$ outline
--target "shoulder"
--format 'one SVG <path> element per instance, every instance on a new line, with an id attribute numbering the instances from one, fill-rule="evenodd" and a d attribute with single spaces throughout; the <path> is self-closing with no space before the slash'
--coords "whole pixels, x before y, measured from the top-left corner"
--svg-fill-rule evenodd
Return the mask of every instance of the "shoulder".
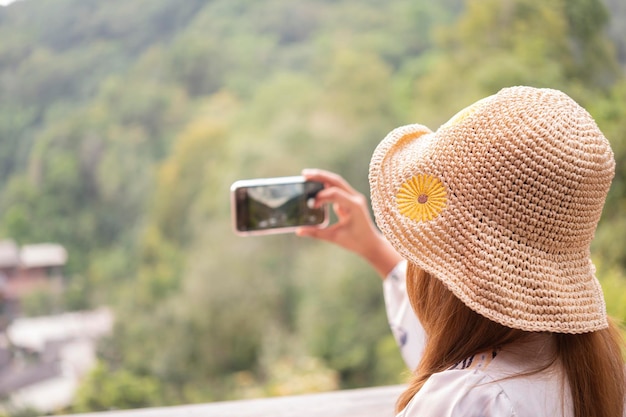
<path id="1" fill-rule="evenodd" d="M 454 416 L 473 417 L 503 417 L 516 415 L 510 398 L 500 385 L 496 383 L 490 375 L 477 368 L 468 368 L 462 369 L 458 367 L 432 375 L 403 411 L 397 417 L 450 417 Z"/>
<path id="2" fill-rule="evenodd" d="M 571 416 L 571 397 L 562 385 L 562 376 L 559 371 L 549 370 L 533 372 L 536 367 L 530 365 L 531 360 L 522 358 L 504 351 L 475 355 L 447 370 L 432 375 L 398 417 L 537 417 L 560 415 Z"/>

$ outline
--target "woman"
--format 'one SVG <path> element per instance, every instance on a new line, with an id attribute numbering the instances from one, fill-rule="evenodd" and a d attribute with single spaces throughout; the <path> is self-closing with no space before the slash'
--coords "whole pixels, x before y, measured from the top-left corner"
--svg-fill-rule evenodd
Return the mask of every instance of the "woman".
<path id="1" fill-rule="evenodd" d="M 340 221 L 327 229 L 300 229 L 299 234 L 332 241 L 365 257 L 384 278 L 386 305 L 394 334 L 410 367 L 416 371 L 397 404 L 399 416 L 624 416 L 624 369 L 620 333 L 606 317 L 604 300 L 588 252 L 615 169 L 613 151 L 589 114 L 563 93 L 554 90 L 515 86 L 473 104 L 434 132 L 421 125 L 404 126 L 391 132 L 377 147 L 369 167 L 372 204 L 381 236 L 370 220 L 365 199 L 337 175 L 321 171 L 303 172 L 308 178 L 324 181 L 328 187 L 318 196 L 318 204 L 333 203 Z M 402 258 L 409 262 L 405 275 Z M 407 295 L 415 315 L 408 309 Z"/>

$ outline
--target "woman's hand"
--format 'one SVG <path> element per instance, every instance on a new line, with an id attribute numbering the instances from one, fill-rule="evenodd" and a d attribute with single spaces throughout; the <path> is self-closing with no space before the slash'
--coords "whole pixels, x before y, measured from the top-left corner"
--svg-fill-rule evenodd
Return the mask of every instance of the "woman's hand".
<path id="1" fill-rule="evenodd" d="M 315 205 L 318 207 L 324 204 L 332 204 L 333 209 L 337 216 L 338 221 L 326 228 L 302 227 L 295 231 L 297 235 L 311 237 L 331 242 L 358 254 L 368 261 L 384 279 L 387 275 L 402 258 L 380 233 L 374 224 L 370 215 L 366 198 L 352 187 L 347 181 L 337 174 L 327 171 L 316 169 L 303 170 L 302 174 L 307 180 L 318 181 L 325 184 L 325 188 L 317 194 Z"/>

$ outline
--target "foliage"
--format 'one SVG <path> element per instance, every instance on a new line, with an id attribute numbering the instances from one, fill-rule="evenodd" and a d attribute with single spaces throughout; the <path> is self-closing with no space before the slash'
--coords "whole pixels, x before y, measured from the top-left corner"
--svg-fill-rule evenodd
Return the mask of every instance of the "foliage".
<path id="1" fill-rule="evenodd" d="M 337 171 L 367 196 L 367 168 L 373 148 L 388 131 L 401 124 L 420 122 L 434 128 L 473 100 L 515 83 L 561 88 L 589 109 L 613 146 L 618 169 L 593 248 L 598 274 L 606 286 L 608 311 L 623 320 L 626 250 L 614 240 L 626 234 L 626 118 L 623 25 L 626 15 L 621 1 L 607 0 L 609 14 L 598 0 L 466 0 L 418 1 L 242 0 L 133 0 L 37 0 L 0 9 L 0 234 L 25 244 L 53 240 L 69 248 L 67 309 L 110 304 L 118 317 L 114 335 L 100 345 L 101 362 L 81 388 L 74 411 L 184 403 L 402 382 L 403 364 L 387 327 L 378 277 L 361 259 L 331 246 L 286 235 L 257 238 L 237 238 L 230 229 L 229 185 L 237 179 L 297 174 L 302 168 L 315 166 Z M 33 310 L 46 309 L 45 299 L 32 298 Z"/>
<path id="2" fill-rule="evenodd" d="M 91 372 L 86 381 L 79 390 L 76 396 L 74 410 L 78 412 L 93 411 L 103 411 L 120 408 L 138 408 L 153 405 L 157 405 L 160 391 L 160 384 L 151 377 L 143 377 L 135 375 L 125 370 L 110 370 L 105 364 L 99 363 Z"/>

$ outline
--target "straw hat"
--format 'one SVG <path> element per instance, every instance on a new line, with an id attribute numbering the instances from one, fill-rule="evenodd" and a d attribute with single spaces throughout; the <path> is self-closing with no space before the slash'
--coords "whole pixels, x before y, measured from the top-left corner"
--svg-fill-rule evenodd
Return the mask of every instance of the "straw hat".
<path id="1" fill-rule="evenodd" d="M 371 199 L 377 224 L 385 236 L 404 257 L 438 278 L 472 310 L 502 325 L 523 330 L 579 334 L 608 327 L 603 294 L 590 258 L 590 245 L 615 171 L 615 162 L 610 145 L 588 113 L 564 93 L 548 89 L 514 87 L 505 89 L 466 108 L 434 132 L 421 125 L 409 125 L 395 129 L 379 144 L 372 157 L 370 168 Z"/>

